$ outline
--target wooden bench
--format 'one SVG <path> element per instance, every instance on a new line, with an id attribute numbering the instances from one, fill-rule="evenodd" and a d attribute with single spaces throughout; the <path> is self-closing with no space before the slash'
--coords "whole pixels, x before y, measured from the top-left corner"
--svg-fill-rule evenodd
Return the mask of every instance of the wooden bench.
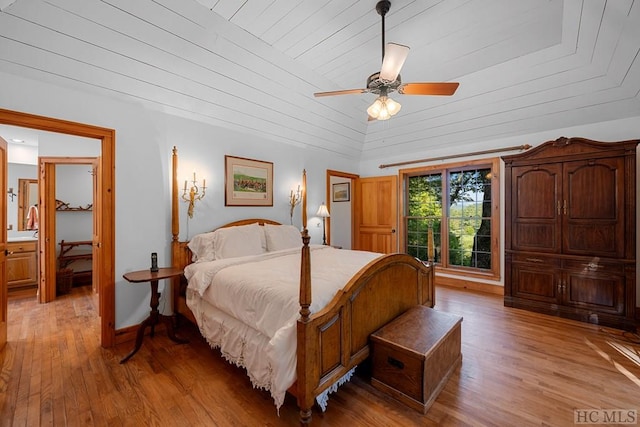
<path id="1" fill-rule="evenodd" d="M 372 347 L 372 384 L 375 388 L 384 392 L 424 414 L 433 403 L 451 375 L 462 360 L 461 347 L 461 317 L 441 312 L 425 306 L 415 306 L 371 335 Z"/>

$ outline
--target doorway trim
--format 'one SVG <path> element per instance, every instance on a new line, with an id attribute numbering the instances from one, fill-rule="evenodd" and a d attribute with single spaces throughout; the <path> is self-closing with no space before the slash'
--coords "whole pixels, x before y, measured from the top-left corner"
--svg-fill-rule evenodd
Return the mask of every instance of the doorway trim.
<path id="1" fill-rule="evenodd" d="M 99 160 L 99 180 L 98 195 L 101 199 L 103 220 L 98 231 L 101 237 L 100 246 L 99 271 L 95 272 L 97 276 L 99 305 L 99 311 L 101 319 L 101 345 L 105 348 L 115 345 L 115 190 L 115 130 L 101 127 L 4 109 L 0 109 L 0 124 L 22 127 L 77 136 L 101 140 L 101 154 Z"/>

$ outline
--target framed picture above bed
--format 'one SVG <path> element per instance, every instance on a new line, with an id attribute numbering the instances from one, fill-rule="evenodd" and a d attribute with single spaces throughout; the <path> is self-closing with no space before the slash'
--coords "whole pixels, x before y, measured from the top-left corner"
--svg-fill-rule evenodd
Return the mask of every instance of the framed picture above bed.
<path id="1" fill-rule="evenodd" d="M 333 197 L 332 202 L 343 202 L 350 201 L 350 183 L 345 182 L 343 183 L 339 183 L 333 184 Z"/>
<path id="2" fill-rule="evenodd" d="M 225 206 L 273 206 L 273 163 L 269 162 L 225 155 Z"/>

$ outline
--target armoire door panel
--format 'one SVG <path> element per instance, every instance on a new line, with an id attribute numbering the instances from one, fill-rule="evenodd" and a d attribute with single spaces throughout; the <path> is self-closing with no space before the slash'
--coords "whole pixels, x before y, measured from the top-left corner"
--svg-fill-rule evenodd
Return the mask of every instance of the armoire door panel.
<path id="1" fill-rule="evenodd" d="M 620 314 L 624 313 L 624 287 L 623 278 L 616 276 L 586 276 L 582 274 L 571 273 L 567 273 L 566 285 L 563 297 L 565 305 L 594 310 L 614 314 Z"/>
<path id="2" fill-rule="evenodd" d="M 617 163 L 615 159 L 601 159 L 597 163 L 581 162 L 577 165 L 571 163 L 566 166 L 567 190 L 566 196 L 568 209 L 566 215 L 571 219 L 601 219 L 616 220 L 619 209 L 617 202 L 619 194 L 617 182 L 618 170 L 617 165 L 608 166 L 602 163 Z"/>
<path id="3" fill-rule="evenodd" d="M 553 164 L 533 167 L 514 167 L 512 172 L 514 187 L 512 191 L 512 213 L 513 217 L 512 238 L 512 248 L 518 250 L 531 250 L 554 253 L 560 250 L 561 237 L 559 233 L 559 211 L 558 207 L 559 193 L 561 189 L 560 180 L 562 170 L 560 165 Z"/>
<path id="4" fill-rule="evenodd" d="M 556 228 L 554 224 L 527 223 L 523 222 L 519 222 L 515 224 L 513 233 L 518 236 L 517 248 L 523 250 L 532 250 L 549 252 L 553 252 L 553 249 L 557 247 L 555 244 L 557 240 L 556 232 Z"/>
<path id="5" fill-rule="evenodd" d="M 524 197 L 516 197 L 515 209 L 514 210 L 516 217 L 522 219 L 533 219 L 554 220 L 556 217 L 556 204 L 557 196 L 559 189 L 558 181 L 560 174 L 560 168 L 556 165 L 546 165 L 533 169 L 530 167 L 513 167 L 513 175 L 516 180 L 516 187 L 517 195 L 521 195 Z"/>
<path id="6" fill-rule="evenodd" d="M 564 237 L 566 252 L 578 255 L 609 256 L 617 254 L 621 246 L 616 238 L 616 226 L 610 223 L 606 224 L 594 222 L 589 223 L 569 223 L 564 231 Z"/>
<path id="7" fill-rule="evenodd" d="M 552 268 L 548 268 L 538 265 L 530 265 L 514 263 L 512 267 L 512 284 L 513 296 L 527 299 L 554 303 L 558 302 L 558 279 L 556 274 Z"/>
<path id="8" fill-rule="evenodd" d="M 619 257 L 624 257 L 624 239 L 615 238 L 624 232 L 624 158 L 605 158 L 570 162 L 565 163 L 563 178 L 563 252 L 568 254 Z"/>

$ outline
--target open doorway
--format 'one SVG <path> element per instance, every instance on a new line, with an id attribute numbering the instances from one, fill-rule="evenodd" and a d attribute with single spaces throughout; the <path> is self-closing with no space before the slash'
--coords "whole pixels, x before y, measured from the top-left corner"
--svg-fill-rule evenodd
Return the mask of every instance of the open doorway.
<path id="1" fill-rule="evenodd" d="M 99 310 L 101 318 L 101 345 L 106 348 L 115 345 L 115 273 L 114 269 L 115 251 L 115 228 L 113 223 L 115 216 L 115 196 L 114 192 L 115 178 L 114 168 L 115 156 L 115 130 L 40 116 L 0 109 L 0 124 L 22 127 L 69 135 L 95 139 L 99 141 L 100 149 L 100 156 L 97 161 L 99 172 L 96 177 L 96 189 L 95 194 L 101 215 L 96 215 L 94 243 L 95 262 L 93 270 L 93 277 L 97 284 L 96 290 L 99 296 Z M 47 283 L 47 292 L 42 303 L 55 298 L 55 279 L 49 279 Z M 39 243 L 45 243 L 43 236 L 46 231 L 42 228 L 39 232 Z M 51 189 L 43 188 L 44 194 L 51 194 Z M 41 272 L 41 274 L 51 275 L 51 271 Z M 55 196 L 53 196 L 53 206 L 55 206 Z M 54 214 L 56 210 L 48 210 Z"/>
<path id="2" fill-rule="evenodd" d="M 96 215 L 100 216 L 100 206 L 95 203 L 96 179 L 99 172 L 99 158 L 67 157 L 39 157 L 39 163 L 41 192 L 39 198 L 41 202 L 40 251 L 42 255 L 39 260 L 41 276 L 39 290 L 40 302 L 47 302 L 59 295 L 68 293 L 74 286 L 91 285 L 94 293 L 100 293 L 97 277 L 93 274 L 98 255 L 94 246 L 100 241 L 96 228 Z"/>
<path id="3" fill-rule="evenodd" d="M 353 246 L 353 214 L 352 205 L 354 198 L 354 182 L 359 176 L 354 174 L 332 170 L 327 170 L 326 175 L 326 202 L 330 215 L 326 223 L 328 243 L 334 246 L 350 250 Z"/>

